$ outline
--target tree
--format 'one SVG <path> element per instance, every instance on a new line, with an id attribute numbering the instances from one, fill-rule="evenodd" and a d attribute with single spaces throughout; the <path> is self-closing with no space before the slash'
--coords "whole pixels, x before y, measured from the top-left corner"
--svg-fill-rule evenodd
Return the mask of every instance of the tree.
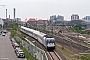
<path id="1" fill-rule="evenodd" d="M 81 24 L 77 24 L 72 27 L 78 32 L 82 31 L 80 30 L 84 30 L 84 29 Z"/>
<path id="2" fill-rule="evenodd" d="M 15 36 L 16 32 L 15 30 L 12 30 L 11 35 L 13 38 Z"/>
<path id="3" fill-rule="evenodd" d="M 18 23 L 14 22 L 9 22 L 8 24 L 8 28 L 11 28 L 16 31 L 18 28 Z"/>

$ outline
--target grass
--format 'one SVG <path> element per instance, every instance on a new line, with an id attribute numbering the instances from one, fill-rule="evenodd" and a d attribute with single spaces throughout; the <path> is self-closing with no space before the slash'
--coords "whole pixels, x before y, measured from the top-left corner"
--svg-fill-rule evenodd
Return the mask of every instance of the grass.
<path id="1" fill-rule="evenodd" d="M 29 43 L 26 39 L 25 41 L 26 36 L 20 32 L 17 32 L 16 35 L 17 36 L 19 37 L 23 40 L 29 44 Z"/>
<path id="2" fill-rule="evenodd" d="M 68 59 L 66 60 L 90 60 L 90 54 L 82 54 L 80 55 L 79 53 L 79 55 L 74 52 L 71 51 L 65 48 L 63 49 L 61 48 L 63 47 L 57 44 L 56 48 Z"/>
<path id="3" fill-rule="evenodd" d="M 90 60 L 90 54 L 83 54 L 80 58 L 83 60 Z"/>
<path id="4" fill-rule="evenodd" d="M 68 60 L 78 60 L 78 56 L 74 55 L 77 53 L 71 51 L 67 49 L 66 48 L 62 49 L 62 46 L 58 45 L 56 47 L 60 52 L 61 50 L 61 52 L 67 59 Z"/>

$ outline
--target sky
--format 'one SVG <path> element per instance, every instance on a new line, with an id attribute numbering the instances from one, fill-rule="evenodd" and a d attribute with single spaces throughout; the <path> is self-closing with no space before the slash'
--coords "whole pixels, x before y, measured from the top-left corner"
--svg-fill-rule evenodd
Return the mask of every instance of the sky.
<path id="1" fill-rule="evenodd" d="M 10 14 L 11 18 L 13 18 L 13 8 L 16 8 L 16 16 L 17 18 L 21 18 L 23 20 L 27 19 L 28 20 L 30 18 L 45 19 L 49 19 L 51 15 L 60 15 L 64 16 L 65 21 L 66 20 L 70 20 L 71 13 L 72 14 L 77 14 L 81 17 L 79 18 L 82 18 L 87 15 L 90 15 L 90 7 L 89 9 L 90 4 L 90 0 L 0 0 L 0 5 L 7 5 L 5 6 L 0 6 L 0 16 L 1 18 L 5 18 L 5 9 L 8 9 L 8 18 Z"/>

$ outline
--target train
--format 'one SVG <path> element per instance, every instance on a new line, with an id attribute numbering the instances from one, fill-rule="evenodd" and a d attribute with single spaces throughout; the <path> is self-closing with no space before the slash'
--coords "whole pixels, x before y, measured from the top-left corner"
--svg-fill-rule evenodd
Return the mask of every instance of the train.
<path id="1" fill-rule="evenodd" d="M 36 30 L 22 26 L 20 27 L 20 31 L 32 37 L 39 42 L 48 50 L 54 50 L 56 46 L 56 41 L 54 37 L 53 39 L 53 37 L 49 35 Z"/>

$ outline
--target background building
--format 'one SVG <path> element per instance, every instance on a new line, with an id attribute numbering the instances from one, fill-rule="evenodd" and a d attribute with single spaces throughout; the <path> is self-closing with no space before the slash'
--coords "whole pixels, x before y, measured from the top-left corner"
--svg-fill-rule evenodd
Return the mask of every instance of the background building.
<path id="1" fill-rule="evenodd" d="M 58 15 L 57 18 L 57 20 L 64 20 L 64 16 L 62 16 Z"/>
<path id="2" fill-rule="evenodd" d="M 4 23 L 3 28 L 6 28 L 7 27 L 9 22 L 8 17 L 7 19 L 3 19 L 2 17 L 2 19 Z"/>
<path id="3" fill-rule="evenodd" d="M 82 19 L 86 20 L 90 20 L 90 16 L 86 16 Z"/>
<path id="4" fill-rule="evenodd" d="M 21 20 L 21 18 L 15 18 L 16 23 L 17 22 L 20 22 Z"/>
<path id="5" fill-rule="evenodd" d="M 48 24 L 48 20 L 44 20 L 41 19 L 37 20 L 37 25 L 40 26 L 47 26 Z"/>
<path id="6" fill-rule="evenodd" d="M 52 15 L 51 17 L 50 15 L 50 20 L 64 20 L 64 16 L 59 16 L 61 15 L 55 16 L 57 15 Z"/>
<path id="7" fill-rule="evenodd" d="M 34 18 L 30 18 L 27 22 L 27 26 L 29 27 L 30 26 L 37 26 L 37 20 Z"/>
<path id="8" fill-rule="evenodd" d="M 0 28 L 3 27 L 4 23 L 4 22 L 0 17 Z"/>
<path id="9" fill-rule="evenodd" d="M 56 20 L 56 15 L 52 15 L 51 17 L 50 15 L 50 20 Z"/>
<path id="10" fill-rule="evenodd" d="M 77 14 L 72 14 L 71 16 L 71 20 L 79 20 L 79 15 Z"/>

